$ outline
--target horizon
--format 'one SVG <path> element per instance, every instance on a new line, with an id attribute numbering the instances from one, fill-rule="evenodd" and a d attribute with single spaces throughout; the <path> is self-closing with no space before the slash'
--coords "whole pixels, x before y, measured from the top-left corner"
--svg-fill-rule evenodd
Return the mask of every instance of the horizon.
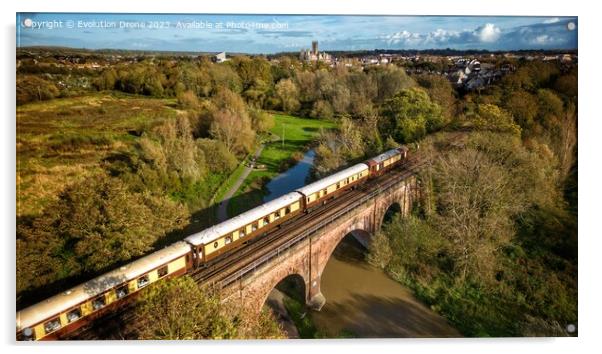
<path id="1" fill-rule="evenodd" d="M 88 50 L 124 50 L 170 52 L 225 52 L 256 55 L 260 54 L 269 55 L 298 52 L 303 49 L 310 49 L 312 41 L 318 40 L 319 51 L 418 51 L 441 50 L 498 52 L 503 51 L 549 51 L 577 50 L 578 17 L 476 16 L 410 16 L 350 15 L 257 15 L 185 14 L 17 13 L 17 48 L 38 47 L 63 47 Z"/>

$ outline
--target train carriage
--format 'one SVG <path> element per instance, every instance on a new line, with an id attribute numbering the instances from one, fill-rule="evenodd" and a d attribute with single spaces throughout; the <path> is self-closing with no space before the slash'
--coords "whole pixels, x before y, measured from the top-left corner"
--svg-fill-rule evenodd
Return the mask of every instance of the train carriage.
<path id="1" fill-rule="evenodd" d="M 389 150 L 373 158 L 366 161 L 366 164 L 369 166 L 370 174 L 372 177 L 381 175 L 388 170 L 401 161 L 407 159 L 407 147 L 403 146 L 402 147 L 394 149 Z"/>
<path id="2" fill-rule="evenodd" d="M 292 192 L 243 213 L 226 221 L 184 239 L 191 244 L 195 251 L 195 257 L 198 264 L 209 260 L 231 249 L 239 246 L 243 243 L 259 235 L 267 233 L 271 229 L 300 212 L 301 208 L 301 195 L 296 192 Z"/>
<path id="3" fill-rule="evenodd" d="M 307 210 L 313 206 L 323 203 L 328 199 L 333 198 L 344 191 L 351 189 L 358 183 L 364 180 L 368 177 L 368 167 L 366 164 L 360 163 L 329 176 L 303 187 L 296 190 L 304 196 L 303 201 L 303 209 Z"/>
<path id="4" fill-rule="evenodd" d="M 76 329 L 107 312 L 125 303 L 125 298 L 129 297 L 148 285 L 160 279 L 184 274 L 192 265 L 192 260 L 190 246 L 184 242 L 177 242 L 165 248 L 96 278 L 79 285 L 39 303 L 35 304 L 16 313 L 18 338 L 22 340 L 54 339 L 63 334 Z"/>

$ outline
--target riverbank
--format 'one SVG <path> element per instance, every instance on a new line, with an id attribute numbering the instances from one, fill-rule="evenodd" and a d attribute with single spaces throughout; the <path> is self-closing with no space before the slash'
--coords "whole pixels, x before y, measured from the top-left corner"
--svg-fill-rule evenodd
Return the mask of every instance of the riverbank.
<path id="1" fill-rule="evenodd" d="M 275 126 L 269 131 L 278 138 L 266 144 L 256 162 L 257 166 L 264 166 L 262 170 L 252 170 L 232 197 L 227 209 L 229 216 L 237 215 L 264 202 L 264 197 L 269 194 L 265 187 L 267 183 L 292 167 L 302 160 L 303 156 L 311 142 L 315 140 L 321 130 L 333 129 L 337 126 L 335 122 L 317 119 L 310 119 L 274 113 Z"/>

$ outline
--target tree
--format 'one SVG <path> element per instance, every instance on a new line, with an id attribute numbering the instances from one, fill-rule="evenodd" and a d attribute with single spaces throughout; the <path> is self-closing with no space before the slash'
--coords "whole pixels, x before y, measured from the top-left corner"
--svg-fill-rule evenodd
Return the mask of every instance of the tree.
<path id="1" fill-rule="evenodd" d="M 251 109 L 250 114 L 251 118 L 253 127 L 259 132 L 269 132 L 275 125 L 275 121 L 273 115 L 269 113 L 262 110 L 256 109 Z"/>
<path id="2" fill-rule="evenodd" d="M 17 104 L 22 104 L 34 101 L 48 100 L 59 96 L 59 90 L 54 84 L 37 76 L 29 75 L 21 77 L 19 74 L 16 85 L 16 94 Z"/>
<path id="3" fill-rule="evenodd" d="M 407 75 L 403 69 L 390 65 L 383 68 L 379 67 L 373 69 L 368 73 L 373 79 L 377 87 L 377 94 L 376 99 L 378 103 L 381 103 L 397 94 L 401 90 L 407 89 L 416 86 L 415 82 Z"/>
<path id="4" fill-rule="evenodd" d="M 187 91 L 178 92 L 177 97 L 178 106 L 184 109 L 193 110 L 199 109 L 200 105 L 200 103 L 197 95 L 191 90 L 187 90 Z"/>
<path id="5" fill-rule="evenodd" d="M 232 171 L 237 166 L 238 162 L 236 158 L 225 146 L 221 141 L 209 139 L 197 139 L 196 143 L 199 149 L 203 151 L 209 170 L 215 173 L 226 173 Z"/>
<path id="6" fill-rule="evenodd" d="M 495 105 L 491 104 L 480 104 L 478 107 L 475 119 L 474 120 L 475 125 L 478 129 L 502 132 L 508 132 L 520 136 L 521 132 L 520 126 L 515 123 L 512 116 L 509 113 Z"/>
<path id="7" fill-rule="evenodd" d="M 134 310 L 138 319 L 129 323 L 127 331 L 136 333 L 137 339 L 165 339 L 172 340 L 195 339 L 226 339 L 237 338 L 241 339 L 278 338 L 284 338 L 283 332 L 271 314 L 264 312 L 256 314 L 242 308 L 233 302 L 222 304 L 219 294 L 216 290 L 206 287 L 200 287 L 188 276 L 184 276 L 160 281 L 143 290 Z"/>
<path id="8" fill-rule="evenodd" d="M 276 94 L 281 102 L 282 110 L 289 113 L 294 112 L 298 110 L 300 106 L 298 99 L 298 90 L 294 82 L 290 79 L 283 79 L 275 86 Z"/>
<path id="9" fill-rule="evenodd" d="M 231 153 L 246 153 L 250 151 L 255 140 L 255 132 L 252 128 L 251 121 L 245 103 L 239 95 L 227 89 L 221 89 L 212 99 L 214 107 L 210 109 L 211 118 L 210 133 L 212 137 L 222 142 Z"/>
<path id="10" fill-rule="evenodd" d="M 417 79 L 418 84 L 426 89 L 432 101 L 438 104 L 442 109 L 443 115 L 446 121 L 450 121 L 454 117 L 456 97 L 455 96 L 455 92 L 449 80 L 443 76 L 435 75 L 420 75 Z"/>
<path id="11" fill-rule="evenodd" d="M 188 222 L 189 214 L 186 208 L 166 197 L 154 196 L 149 193 L 132 193 L 120 179 L 101 174 L 68 187 L 53 204 L 29 225 L 22 225 L 18 230 L 17 238 L 20 240 L 18 250 L 19 257 L 18 270 L 29 270 L 18 274 L 23 288 L 39 285 L 84 271 L 93 272 L 103 269 L 117 262 L 125 261 L 144 254 L 151 249 L 152 245 L 167 232 L 182 227 Z M 31 277 L 35 280 L 26 285 L 22 281 Z"/>
<path id="12" fill-rule="evenodd" d="M 512 91 L 504 102 L 504 108 L 508 110 L 513 115 L 516 122 L 520 125 L 523 130 L 530 131 L 534 128 L 534 119 L 538 111 L 538 106 L 537 99 L 531 94 L 524 90 Z"/>
<path id="13" fill-rule="evenodd" d="M 381 131 L 387 132 L 391 132 L 395 140 L 405 143 L 412 142 L 425 136 L 427 132 L 431 132 L 441 127 L 443 121 L 441 109 L 437 104 L 432 102 L 427 94 L 424 90 L 417 88 L 411 88 L 402 90 L 392 98 L 385 101 L 381 109 L 381 113 L 384 118 L 381 122 Z"/>
<path id="14" fill-rule="evenodd" d="M 105 90 L 114 90 L 117 79 L 117 73 L 114 68 L 110 68 L 103 71 L 99 77 L 94 80 L 93 84 L 96 89 L 100 91 Z"/>

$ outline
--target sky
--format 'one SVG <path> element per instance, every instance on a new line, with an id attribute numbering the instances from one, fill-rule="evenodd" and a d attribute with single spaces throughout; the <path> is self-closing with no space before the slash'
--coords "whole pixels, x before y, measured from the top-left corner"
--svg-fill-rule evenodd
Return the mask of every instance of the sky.
<path id="1" fill-rule="evenodd" d="M 17 13 L 17 47 L 34 46 L 61 46 L 91 49 L 118 49 L 171 51 L 261 53 L 296 52 L 304 48 L 310 48 L 312 40 L 318 40 L 320 51 L 391 49 L 476 49 L 499 50 L 542 49 L 577 49 L 578 22 L 576 17 L 535 17 L 381 16 L 283 15 L 218 15 L 188 14 L 119 14 L 85 13 Z"/>

